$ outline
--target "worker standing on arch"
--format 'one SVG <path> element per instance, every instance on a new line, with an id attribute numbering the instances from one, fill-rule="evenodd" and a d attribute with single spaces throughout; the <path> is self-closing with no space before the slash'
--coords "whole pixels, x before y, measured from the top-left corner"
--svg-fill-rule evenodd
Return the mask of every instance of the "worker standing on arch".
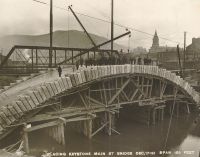
<path id="1" fill-rule="evenodd" d="M 57 70 L 58 70 L 59 77 L 61 77 L 62 73 L 62 69 L 59 65 Z"/>

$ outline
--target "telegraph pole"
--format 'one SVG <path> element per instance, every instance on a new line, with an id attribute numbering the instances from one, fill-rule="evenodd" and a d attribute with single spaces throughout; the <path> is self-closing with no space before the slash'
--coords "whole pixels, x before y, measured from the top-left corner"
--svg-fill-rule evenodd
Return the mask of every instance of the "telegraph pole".
<path id="1" fill-rule="evenodd" d="M 179 48 L 179 45 L 177 45 L 177 50 L 178 60 L 180 72 L 180 76 L 183 77 L 183 70 L 181 64 L 181 60 Z"/>
<path id="2" fill-rule="evenodd" d="M 49 67 L 52 67 L 52 53 L 53 39 L 53 0 L 50 0 L 50 42 L 49 57 Z"/>
<path id="3" fill-rule="evenodd" d="M 185 67 L 186 59 L 186 32 L 184 32 L 184 50 L 183 63 L 183 78 L 184 76 Z"/>
<path id="4" fill-rule="evenodd" d="M 114 14 L 114 4 L 113 0 L 111 0 L 111 55 L 112 57 L 113 49 L 113 45 L 114 31 L 114 22 L 113 18 Z"/>

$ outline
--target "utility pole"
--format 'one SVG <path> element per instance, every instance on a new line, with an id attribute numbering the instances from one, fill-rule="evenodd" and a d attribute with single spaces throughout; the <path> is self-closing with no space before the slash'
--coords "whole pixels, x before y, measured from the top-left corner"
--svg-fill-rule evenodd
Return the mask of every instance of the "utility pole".
<path id="1" fill-rule="evenodd" d="M 184 32 L 184 48 L 183 61 L 183 76 L 184 78 L 185 71 L 186 65 L 185 67 L 186 61 L 186 32 Z"/>
<path id="2" fill-rule="evenodd" d="M 114 14 L 114 4 L 113 0 L 111 0 L 111 55 L 112 57 L 113 49 L 113 45 L 114 31 L 114 22 L 113 18 Z"/>
<path id="3" fill-rule="evenodd" d="M 180 56 L 179 45 L 177 45 L 177 52 L 179 65 L 180 72 L 180 76 L 183 77 L 183 72 L 181 64 Z"/>
<path id="4" fill-rule="evenodd" d="M 53 0 L 50 0 L 50 42 L 49 57 L 49 66 L 51 69 L 52 65 L 52 53 L 53 39 Z"/>

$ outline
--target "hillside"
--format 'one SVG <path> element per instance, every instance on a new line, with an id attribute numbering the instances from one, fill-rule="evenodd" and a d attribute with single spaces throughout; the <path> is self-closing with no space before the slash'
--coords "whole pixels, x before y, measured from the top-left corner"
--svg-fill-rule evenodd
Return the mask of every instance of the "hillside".
<path id="1" fill-rule="evenodd" d="M 5 36 L 0 38 L 0 49 L 4 49 L 3 50 L 4 55 L 8 53 L 11 48 L 15 45 L 25 45 L 36 46 L 34 45 L 41 46 L 49 46 L 49 34 L 44 34 L 42 35 L 11 35 Z M 53 46 L 67 47 L 88 48 L 92 47 L 92 45 L 90 41 L 87 37 L 85 33 L 81 31 L 73 30 L 69 30 L 71 31 L 55 31 L 53 34 Z M 107 40 L 106 38 L 92 34 L 91 35 L 92 39 L 94 40 L 96 44 L 99 44 Z M 127 49 L 123 46 L 118 44 L 115 44 L 114 47 L 116 49 Z M 110 47 L 110 45 L 108 44 L 101 48 L 104 48 L 109 49 Z"/>

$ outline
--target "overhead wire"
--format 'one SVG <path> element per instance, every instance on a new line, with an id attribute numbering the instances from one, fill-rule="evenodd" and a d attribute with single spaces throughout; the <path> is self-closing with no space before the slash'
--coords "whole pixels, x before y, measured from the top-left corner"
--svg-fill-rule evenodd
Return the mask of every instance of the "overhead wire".
<path id="1" fill-rule="evenodd" d="M 119 27 L 131 30 L 137 32 L 150 36 L 154 36 L 155 35 L 150 33 L 137 29 L 132 27 L 128 27 L 117 23 L 114 23 L 115 26 L 119 26 Z M 96 17 L 95 17 L 85 14 L 79 12 L 75 12 L 75 13 L 80 15 L 83 16 L 93 19 L 108 23 L 112 23 L 110 21 Z M 176 41 L 163 37 L 160 36 L 159 38 L 163 40 L 164 40 L 178 44 L 182 44 L 181 45 L 184 43 L 181 43 L 177 41 Z M 49 4 L 39 0 L 31 0 L 37 2 L 41 4 L 47 5 L 51 5 Z M 58 9 L 64 10 L 65 11 L 69 11 L 68 9 L 53 5 L 53 7 L 57 8 Z"/>

